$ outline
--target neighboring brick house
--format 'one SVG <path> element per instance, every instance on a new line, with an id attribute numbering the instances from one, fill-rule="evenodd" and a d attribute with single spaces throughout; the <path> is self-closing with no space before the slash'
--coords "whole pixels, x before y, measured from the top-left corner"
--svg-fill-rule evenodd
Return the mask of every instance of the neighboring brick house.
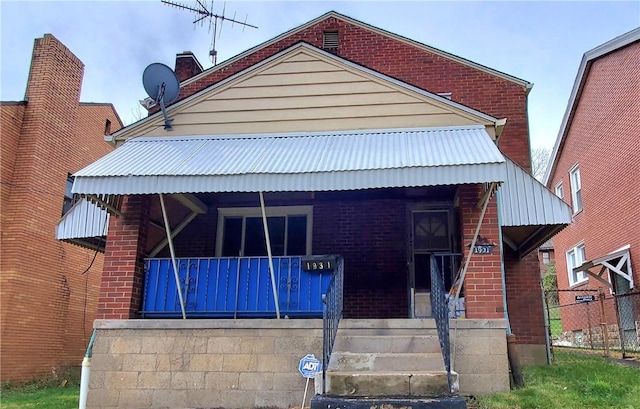
<path id="1" fill-rule="evenodd" d="M 538 249 L 538 255 L 540 271 L 541 277 L 548 271 L 549 267 L 555 265 L 555 253 L 554 249 L 553 240 L 549 240 L 542 244 Z"/>
<path id="2" fill-rule="evenodd" d="M 24 101 L 1 103 L 2 164 L 1 171 L 1 309 L 1 381 L 25 381 L 36 377 L 59 374 L 61 367 L 80 365 L 96 313 L 103 254 L 97 254 L 91 268 L 83 275 L 95 256 L 95 251 L 55 240 L 56 224 L 73 199 L 68 181 L 70 175 L 113 149 L 104 141 L 104 134 L 123 126 L 112 104 L 79 102 L 84 67 L 81 61 L 53 36 L 47 35 L 35 40 L 28 82 Z"/>
<path id="3" fill-rule="evenodd" d="M 182 81 L 180 97 L 166 109 L 174 128 L 168 133 L 162 113 L 156 110 L 147 118 L 112 135 L 117 150 L 77 173 L 73 190 L 120 217 L 112 217 L 107 240 L 89 399 L 89 407 L 126 405 L 177 406 L 286 407 L 299 403 L 304 381 L 296 371 L 300 355 L 311 352 L 322 357 L 322 293 L 327 293 L 328 310 L 344 312 L 335 344 L 350 351 L 349 335 L 378 328 L 377 337 L 400 330 L 400 338 L 422 346 L 415 338 L 434 330 L 434 318 L 446 308 L 441 286 L 455 294 L 458 273 L 463 272 L 464 320 L 452 320 L 451 343 L 444 341 L 439 372 L 426 365 L 419 370 L 421 356 L 393 357 L 397 378 L 378 384 L 377 394 L 394 387 L 392 394 L 419 394 L 420 382 L 446 369 L 450 348 L 456 352 L 451 366 L 459 376 L 461 394 L 475 394 L 510 388 L 505 333 L 515 334 L 515 348 L 525 363 L 545 363 L 547 355 L 537 248 L 570 222 L 570 209 L 530 175 L 527 97 L 531 83 L 338 14 L 332 11 L 203 72 L 188 52 L 177 55 L 176 75 Z M 356 378 L 343 379 L 332 357 L 324 387 L 335 395 L 366 394 L 364 383 L 342 390 Z M 293 320 L 273 320 L 279 311 Z M 437 325 L 449 325 L 445 310 Z M 320 258 L 316 255 L 339 255 L 341 259 Z M 204 319 L 177 320 L 181 316 Z"/>
<path id="4" fill-rule="evenodd" d="M 588 291 L 603 287 L 607 298 L 607 325 L 617 328 L 618 316 L 629 345 L 639 348 L 640 296 L 630 296 L 637 293 L 640 279 L 640 143 L 640 27 L 586 52 L 581 61 L 545 179 L 546 185 L 573 208 L 573 223 L 553 239 L 558 256 L 556 264 L 558 285 L 562 304 L 573 304 L 575 294 L 596 294 Z M 589 326 L 583 309 L 562 309 L 563 331 L 579 335 Z M 617 296 L 617 313 L 610 298 L 612 294 Z"/>

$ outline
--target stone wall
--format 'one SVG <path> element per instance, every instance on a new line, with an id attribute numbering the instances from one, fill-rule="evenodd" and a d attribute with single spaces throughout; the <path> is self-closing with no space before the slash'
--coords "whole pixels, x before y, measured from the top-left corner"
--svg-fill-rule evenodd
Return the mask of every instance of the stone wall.
<path id="1" fill-rule="evenodd" d="M 507 354 L 506 329 L 506 320 L 459 319 L 450 321 L 451 368 L 459 374 L 460 395 L 480 395 L 509 390 L 510 386 L 509 368 Z"/>
<path id="2" fill-rule="evenodd" d="M 306 381 L 297 370 L 301 358 L 310 353 L 321 359 L 322 353 L 322 319 L 297 320 L 224 320 L 198 319 L 194 320 L 97 320 L 95 326 L 98 331 L 93 351 L 87 408 L 194 408 L 235 408 L 268 407 L 286 408 L 301 405 Z M 313 395 L 313 381 L 309 386 L 308 399 Z"/>

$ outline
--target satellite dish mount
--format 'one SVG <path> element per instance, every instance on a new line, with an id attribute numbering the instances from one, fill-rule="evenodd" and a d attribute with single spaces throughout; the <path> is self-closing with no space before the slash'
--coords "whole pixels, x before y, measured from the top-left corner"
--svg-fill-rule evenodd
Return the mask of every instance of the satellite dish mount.
<path id="1" fill-rule="evenodd" d="M 153 63 L 146 67 L 143 73 L 143 85 L 146 92 L 160 107 L 164 117 L 165 124 L 164 129 L 169 131 L 172 130 L 172 124 L 173 119 L 169 118 L 167 114 L 165 104 L 169 104 L 176 100 L 179 94 L 180 88 L 179 80 L 173 70 L 164 64 L 158 63 Z"/>

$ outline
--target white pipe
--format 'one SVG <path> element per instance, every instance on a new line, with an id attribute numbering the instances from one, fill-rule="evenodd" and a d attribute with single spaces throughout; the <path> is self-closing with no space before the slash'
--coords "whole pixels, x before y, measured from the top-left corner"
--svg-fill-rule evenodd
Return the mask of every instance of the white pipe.
<path id="1" fill-rule="evenodd" d="M 85 356 L 82 361 L 81 374 L 80 384 L 79 405 L 79 409 L 85 409 L 87 400 L 90 375 L 91 358 Z"/>
<path id="2" fill-rule="evenodd" d="M 185 306 L 181 289 L 177 265 L 171 232 L 169 224 L 165 205 L 162 193 L 159 194 L 159 195 L 163 218 L 169 246 L 172 263 L 174 271 L 174 276 L 177 290 L 179 298 L 182 315 L 183 319 L 186 319 L 186 315 Z M 185 287 L 187 284 L 185 281 Z"/>
<path id="3" fill-rule="evenodd" d="M 85 409 L 87 400 L 89 383 L 90 375 L 90 367 L 91 363 L 92 349 L 97 333 L 98 332 L 94 329 L 91 337 L 89 343 L 85 356 L 82 362 L 81 375 L 80 385 L 79 404 L 79 409 Z"/>
<path id="4" fill-rule="evenodd" d="M 263 192 L 259 192 L 264 231 L 266 243 L 269 264 L 270 274 L 275 303 L 276 315 L 277 319 L 280 319 L 279 302 L 278 294 L 275 279 L 275 271 L 273 267 L 273 262 L 272 258 L 270 238 L 268 228 Z"/>

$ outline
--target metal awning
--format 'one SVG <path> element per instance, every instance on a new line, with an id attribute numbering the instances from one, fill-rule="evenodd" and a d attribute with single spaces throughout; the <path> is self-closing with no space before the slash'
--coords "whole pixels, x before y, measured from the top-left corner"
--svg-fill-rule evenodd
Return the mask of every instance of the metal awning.
<path id="1" fill-rule="evenodd" d="M 56 239 L 60 240 L 88 248 L 104 251 L 105 240 L 108 233 L 109 220 L 109 216 L 108 212 L 83 198 L 76 202 L 63 216 L 56 226 Z"/>
<path id="2" fill-rule="evenodd" d="M 522 257 L 540 246 L 565 227 L 572 222 L 571 209 L 566 203 L 513 161 L 506 156 L 506 168 L 507 174 L 506 181 L 498 191 L 499 199 L 500 223 L 502 227 L 504 240 L 511 247 L 519 252 Z"/>
<path id="3" fill-rule="evenodd" d="M 503 182 L 506 178 L 505 159 L 482 125 L 452 127 L 342 131 L 304 133 L 162 137 L 140 137 L 129 140 L 116 150 L 76 173 L 73 192 L 86 195 L 113 194 L 118 195 L 137 194 L 218 192 L 325 191 Z"/>
<path id="4" fill-rule="evenodd" d="M 579 266 L 573 269 L 574 272 L 584 271 L 599 281 L 610 287 L 612 286 L 611 283 L 603 278 L 603 273 L 607 270 L 611 273 L 617 274 L 629 282 L 630 288 L 634 288 L 634 283 L 630 255 L 630 245 L 625 246 L 606 255 L 586 262 Z M 599 266 L 601 267 L 598 274 L 594 273 L 590 269 Z"/>

